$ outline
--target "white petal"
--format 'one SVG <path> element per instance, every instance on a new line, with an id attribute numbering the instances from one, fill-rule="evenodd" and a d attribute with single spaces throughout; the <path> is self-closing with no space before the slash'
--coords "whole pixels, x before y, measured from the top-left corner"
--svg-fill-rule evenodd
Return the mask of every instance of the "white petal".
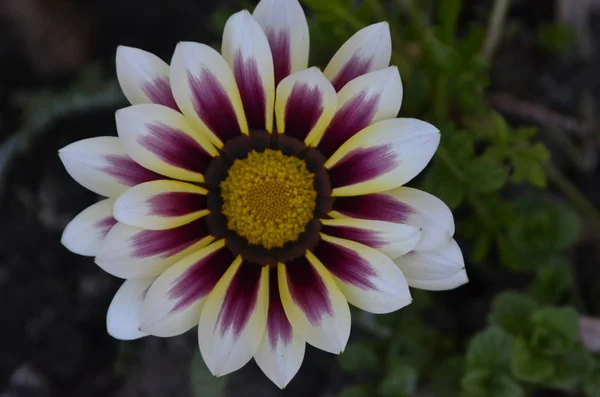
<path id="1" fill-rule="evenodd" d="M 278 267 L 278 275 L 281 297 L 285 312 L 295 332 L 310 344 L 322 350 L 336 354 L 342 353 L 348 341 L 351 326 L 350 313 L 346 299 L 336 284 L 335 280 L 329 272 L 312 253 L 307 252 L 306 258 L 300 258 L 284 265 L 280 263 Z"/>
<path id="2" fill-rule="evenodd" d="M 116 61 L 116 70 L 119 83 L 124 94 L 131 104 L 154 103 L 178 109 L 171 91 L 169 77 L 169 68 L 168 64 L 155 55 L 146 51 L 140 49 L 124 46 L 119 46 L 117 50 Z"/>
<path id="3" fill-rule="evenodd" d="M 260 267 L 254 263 L 244 262 L 239 256 L 215 287 L 206 300 L 201 316 L 198 331 L 198 337 L 201 354 L 207 366 L 213 375 L 220 376 L 230 373 L 240 368 L 250 360 L 258 349 L 263 337 L 267 322 L 269 283 L 269 266 Z"/>
<path id="4" fill-rule="evenodd" d="M 122 223 L 117 223 L 107 235 L 94 261 L 104 270 L 117 277 L 124 278 L 145 278 L 159 275 L 171 265 L 186 256 L 211 243 L 214 239 L 211 235 L 203 218 L 179 227 L 166 230 L 147 230 L 128 226 Z"/>
<path id="5" fill-rule="evenodd" d="M 349 303 L 363 310 L 375 313 L 387 313 L 395 311 L 411 303 L 412 301 L 406 280 L 403 274 L 389 257 L 372 248 L 352 241 L 321 234 L 322 240 L 312 251 L 318 259 L 336 279 L 337 284 Z"/>
<path id="6" fill-rule="evenodd" d="M 349 197 L 340 197 L 336 198 L 333 208 L 329 215 L 335 218 L 347 217 L 370 220 L 378 220 L 415 226 L 422 229 L 421 237 L 415 249 L 420 251 L 435 250 L 447 245 L 454 234 L 455 228 L 452 212 L 441 200 L 430 194 L 416 189 L 405 187 L 401 187 L 380 193 Z"/>
<path id="7" fill-rule="evenodd" d="M 132 160 L 126 153 L 121 144 L 119 138 L 106 136 L 81 140 L 73 143 L 59 150 L 59 156 L 69 175 L 84 187 L 100 195 L 108 197 L 116 197 L 134 185 L 159 178 L 157 174 L 144 168 Z"/>
<path id="8" fill-rule="evenodd" d="M 117 199 L 114 208 L 114 216 L 118 221 L 132 226 L 153 230 L 163 230 L 181 226 L 208 214 L 208 210 L 206 206 L 206 190 L 198 186 L 183 182 L 168 180 L 159 180 L 141 184 L 131 188 Z"/>
<path id="9" fill-rule="evenodd" d="M 436 197 L 426 192 L 408 187 L 400 187 L 385 193 L 404 205 L 406 210 L 406 218 L 404 223 L 418 227 L 422 229 L 421 239 L 415 249 L 419 251 L 432 250 L 438 249 L 448 244 L 454 234 L 455 230 L 454 218 L 451 211 L 443 201 Z"/>
<path id="10" fill-rule="evenodd" d="M 176 263 L 159 276 L 148 292 L 144 304 L 141 317 L 141 329 L 150 334 L 163 337 L 175 336 L 184 333 L 198 324 L 206 296 L 210 293 L 231 264 L 234 258 L 225 246 L 224 240 L 220 240 L 188 256 Z"/>
<path id="11" fill-rule="evenodd" d="M 403 272 L 408 282 L 411 287 L 429 290 L 440 290 L 451 289 L 461 285 L 468 281 L 464 267 L 464 260 L 460 248 L 453 238 L 445 247 L 436 251 L 414 251 L 396 259 L 395 262 Z"/>
<path id="12" fill-rule="evenodd" d="M 193 127 L 181 113 L 161 105 L 151 104 L 141 104 L 118 110 L 116 114 L 116 121 L 118 133 L 125 150 L 134 160 L 148 169 L 171 178 L 203 183 L 203 173 L 212 159 L 217 153 L 216 149 Z"/>
<path id="13" fill-rule="evenodd" d="M 257 364 L 269 379 L 281 389 L 285 388 L 297 373 L 300 368 L 304 358 L 306 344 L 295 331 L 287 341 L 278 341 L 271 343 L 266 333 L 261 344 L 257 352 L 254 357 Z"/>
<path id="14" fill-rule="evenodd" d="M 114 199 L 106 199 L 90 206 L 77 215 L 65 228 L 62 235 L 61 242 L 70 251 L 83 256 L 95 256 L 97 253 L 106 235 L 117 222 L 112 215 Z"/>
<path id="15" fill-rule="evenodd" d="M 332 196 L 353 196 L 380 192 L 395 188 L 408 182 L 422 171 L 432 158 L 439 144 L 440 134 L 438 130 L 430 124 L 416 119 L 392 119 L 380 121 L 364 129 L 352 137 L 335 152 L 327 161 L 324 166 L 329 169 L 333 191 Z"/>
<path id="16" fill-rule="evenodd" d="M 144 299 L 148 290 L 156 278 L 144 278 L 146 279 L 127 280 L 123 283 L 115 295 L 108 309 L 106 322 L 108 333 L 116 339 L 125 340 L 134 340 L 146 336 L 147 333 L 140 331 L 140 316 Z"/>
<path id="17" fill-rule="evenodd" d="M 232 15 L 226 23 L 223 35 L 222 55 L 229 64 L 235 77 L 241 96 L 247 121 L 251 129 L 265 130 L 271 133 L 273 122 L 273 109 L 275 98 L 275 87 L 273 61 L 268 41 L 262 29 L 248 11 L 244 10 Z"/>
<path id="18" fill-rule="evenodd" d="M 351 38 L 347 40 L 333 57 L 325 69 L 324 73 L 332 82 L 337 91 L 343 88 L 346 83 L 359 76 L 372 71 L 381 69 L 388 66 L 391 58 L 391 38 L 388 22 L 381 22 L 366 27 L 355 33 Z"/>
<path id="19" fill-rule="evenodd" d="M 319 139 L 325 131 L 335 113 L 337 105 L 337 100 L 335 91 L 329 82 L 318 68 L 313 67 L 290 75 L 281 81 L 277 88 L 276 105 L 275 110 L 278 132 L 291 136 L 303 141 L 307 144 Z"/>
<path id="20" fill-rule="evenodd" d="M 308 24 L 302 8 L 297 0 L 261 0 L 252 14 L 264 31 L 269 42 L 274 61 L 275 79 L 276 84 L 290 74 L 307 68 L 309 55 L 309 33 Z"/>
<path id="21" fill-rule="evenodd" d="M 305 348 L 305 341 L 294 331 L 292 326 L 286 316 L 279 291 L 277 273 L 277 269 L 271 269 L 269 276 L 269 307 L 266 331 L 260 346 L 254 357 L 258 365 L 268 378 L 275 383 L 278 387 L 282 389 L 288 384 L 298 371 L 304 358 Z"/>
<path id="22" fill-rule="evenodd" d="M 336 219 L 321 219 L 323 227 L 321 231 L 325 234 L 336 237 L 357 242 L 364 245 L 374 248 L 391 258 L 394 259 L 407 253 L 414 249 L 420 241 L 421 236 L 421 232 L 419 228 L 414 226 L 397 223 L 381 221 L 349 218 L 338 218 Z"/>
<path id="23" fill-rule="evenodd" d="M 171 62 L 171 81 L 173 93 L 179 107 L 189 120 L 217 147 L 222 147 L 226 141 L 243 133 L 248 134 L 248 126 L 244 113 L 243 105 L 235 79 L 231 69 L 224 58 L 216 51 L 207 45 L 190 42 L 180 42 L 177 46 Z"/>
<path id="24" fill-rule="evenodd" d="M 338 108 L 334 117 L 318 145 L 320 151 L 327 157 L 331 156 L 336 150 L 350 138 L 369 125 L 382 120 L 393 118 L 397 116 L 401 105 L 403 89 L 398 69 L 394 66 L 362 75 L 348 83 L 337 95 L 338 101 Z"/>

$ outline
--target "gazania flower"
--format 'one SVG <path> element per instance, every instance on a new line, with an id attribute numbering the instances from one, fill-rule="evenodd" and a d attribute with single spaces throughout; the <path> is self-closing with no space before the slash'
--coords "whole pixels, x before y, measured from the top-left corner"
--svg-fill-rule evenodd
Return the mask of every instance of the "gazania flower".
<path id="1" fill-rule="evenodd" d="M 132 105 L 116 112 L 118 137 L 97 137 L 73 143 L 59 152 L 69 174 L 83 186 L 107 198 L 83 211 L 64 229 L 63 244 L 77 254 L 95 256 L 96 264 L 111 274 L 126 279 L 109 308 L 107 318 L 108 333 L 120 339 L 135 339 L 149 334 L 164 337 L 182 334 L 197 325 L 201 355 L 214 375 L 225 375 L 243 366 L 253 357 L 268 377 L 281 388 L 291 380 L 302 363 L 306 343 L 337 355 L 344 350 L 351 328 L 349 304 L 372 313 L 388 313 L 411 303 L 409 286 L 433 290 L 453 288 L 467 281 L 460 249 L 452 238 L 454 226 L 451 212 L 437 197 L 403 186 L 425 168 L 438 146 L 440 135 L 436 127 L 415 119 L 396 118 L 403 98 L 399 70 L 389 66 L 391 46 L 388 24 L 380 23 L 361 29 L 343 45 L 323 71 L 307 67 L 309 44 L 307 21 L 297 0 L 262 0 L 252 15 L 245 10 L 230 17 L 225 27 L 221 53 L 203 44 L 184 42 L 177 45 L 170 65 L 145 51 L 121 46 L 117 53 L 117 72 L 122 89 Z"/>

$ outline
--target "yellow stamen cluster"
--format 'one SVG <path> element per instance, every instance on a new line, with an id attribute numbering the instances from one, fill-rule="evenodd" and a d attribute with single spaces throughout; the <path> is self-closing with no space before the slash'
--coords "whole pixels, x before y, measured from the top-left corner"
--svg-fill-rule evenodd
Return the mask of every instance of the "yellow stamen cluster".
<path id="1" fill-rule="evenodd" d="M 252 244 L 261 245 L 266 248 L 282 247 L 285 243 L 297 240 L 309 221 L 313 218 L 317 194 L 314 188 L 314 174 L 307 169 L 304 161 L 295 157 L 288 156 L 277 150 L 268 149 L 263 152 L 252 151 L 247 158 L 235 160 L 229 169 L 227 178 L 220 184 L 223 203 L 222 211 L 227 218 L 227 226 Z"/>

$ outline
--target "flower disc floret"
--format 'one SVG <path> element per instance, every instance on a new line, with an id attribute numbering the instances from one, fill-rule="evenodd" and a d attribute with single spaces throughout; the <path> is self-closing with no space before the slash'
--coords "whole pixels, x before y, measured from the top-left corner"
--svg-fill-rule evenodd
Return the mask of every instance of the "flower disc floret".
<path id="1" fill-rule="evenodd" d="M 228 177 L 220 184 L 223 203 L 222 212 L 227 218 L 227 225 L 230 230 L 247 239 L 250 244 L 261 245 L 265 248 L 282 247 L 288 242 L 296 241 L 314 215 L 317 194 L 314 188 L 314 174 L 307 169 L 304 161 L 292 156 L 288 156 L 277 150 L 268 149 L 263 152 L 252 151 L 246 159 L 236 159 L 228 171 Z"/>

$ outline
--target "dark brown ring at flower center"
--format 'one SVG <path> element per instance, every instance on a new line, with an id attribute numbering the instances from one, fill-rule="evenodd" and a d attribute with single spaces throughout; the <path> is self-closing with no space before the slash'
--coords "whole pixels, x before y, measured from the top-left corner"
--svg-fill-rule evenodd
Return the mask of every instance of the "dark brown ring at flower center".
<path id="1" fill-rule="evenodd" d="M 321 227 L 320 218 L 326 217 L 333 205 L 333 199 L 331 195 L 331 186 L 327 170 L 323 166 L 326 159 L 317 149 L 307 146 L 301 141 L 295 138 L 279 134 L 272 134 L 262 131 L 252 131 L 250 136 L 242 135 L 228 141 L 221 150 L 221 155 L 213 159 L 205 173 L 205 186 L 208 190 L 207 204 L 210 213 L 205 219 L 212 235 L 216 238 L 225 238 L 229 249 L 236 255 L 240 254 L 246 260 L 260 264 L 274 265 L 280 262 L 286 262 L 304 255 L 306 251 L 314 248 L 320 239 L 319 234 Z M 221 184 L 228 176 L 228 171 L 236 159 L 246 159 L 252 151 L 262 153 L 269 149 L 282 152 L 285 156 L 292 156 L 302 160 L 310 172 L 314 174 L 314 189 L 317 194 L 313 219 L 309 221 L 304 230 L 295 241 L 289 241 L 281 247 L 266 248 L 261 245 L 250 244 L 248 240 L 234 231 L 229 229 L 227 217 L 223 213 L 223 199 L 221 193 Z"/>

